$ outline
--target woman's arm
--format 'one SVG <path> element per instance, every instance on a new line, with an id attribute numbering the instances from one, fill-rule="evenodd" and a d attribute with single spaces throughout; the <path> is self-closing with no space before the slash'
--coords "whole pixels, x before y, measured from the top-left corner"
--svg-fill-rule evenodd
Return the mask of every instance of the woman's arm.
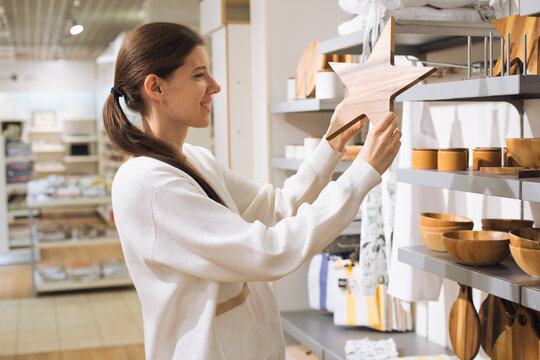
<path id="1" fill-rule="evenodd" d="M 266 281 L 277 279 L 295 270 L 312 256 L 319 252 L 330 242 L 352 221 L 365 194 L 380 181 L 380 175 L 372 166 L 358 159 L 337 181 L 328 184 L 313 203 L 300 205 L 296 215 L 281 220 L 272 226 L 267 226 L 260 221 L 248 222 L 235 212 L 210 199 L 188 178 L 180 178 L 174 168 L 163 164 L 153 170 L 166 183 L 149 193 L 146 184 L 128 180 L 119 182 L 113 194 L 113 199 L 116 222 L 125 252 L 133 254 L 151 267 L 153 263 L 161 265 L 164 271 L 171 269 L 197 277 L 223 282 Z"/>
<path id="2" fill-rule="evenodd" d="M 261 185 L 235 172 L 220 164 L 221 172 L 231 195 L 243 218 L 250 222 L 258 220 L 267 225 L 272 225 L 283 218 L 295 215 L 299 206 L 304 203 L 312 203 L 329 182 L 336 167 L 345 152 L 345 145 L 362 130 L 366 122 L 365 117 L 332 140 L 327 141 L 325 136 L 313 154 L 303 162 L 296 173 L 285 181 L 283 188 L 274 188 L 271 184 Z M 342 107 L 343 101 L 336 108 L 331 119 L 330 129 Z"/>

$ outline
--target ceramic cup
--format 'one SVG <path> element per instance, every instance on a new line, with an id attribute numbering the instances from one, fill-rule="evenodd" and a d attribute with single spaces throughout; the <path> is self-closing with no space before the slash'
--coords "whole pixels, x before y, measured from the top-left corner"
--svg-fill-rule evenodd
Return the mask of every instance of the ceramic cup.
<path id="1" fill-rule="evenodd" d="M 287 100 L 295 100 L 296 98 L 296 78 L 292 77 L 289 77 L 287 81 Z"/>
<path id="2" fill-rule="evenodd" d="M 417 169 L 437 169 L 438 149 L 420 148 L 412 148 L 412 168 Z"/>
<path id="3" fill-rule="evenodd" d="M 473 168 L 478 171 L 480 167 L 500 167 L 501 163 L 502 153 L 501 148 L 493 147 L 478 147 L 473 150 Z"/>
<path id="4" fill-rule="evenodd" d="M 317 71 L 315 79 L 315 94 L 316 98 L 321 99 L 334 99 L 342 97 L 343 91 L 343 87 L 342 83 L 337 75 L 334 71 L 326 69 Z"/>
<path id="5" fill-rule="evenodd" d="M 468 148 L 447 148 L 445 149 L 439 149 L 437 163 L 438 161 L 438 170 L 443 171 L 463 171 L 467 169 L 468 163 Z"/>

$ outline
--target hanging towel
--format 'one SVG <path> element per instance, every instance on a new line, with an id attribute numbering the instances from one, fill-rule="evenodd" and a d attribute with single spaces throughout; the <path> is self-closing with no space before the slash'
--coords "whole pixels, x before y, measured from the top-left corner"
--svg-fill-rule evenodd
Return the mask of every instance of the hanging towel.
<path id="1" fill-rule="evenodd" d="M 326 253 L 321 253 L 314 256 L 309 263 L 308 272 L 308 294 L 309 306 L 313 309 L 326 311 L 330 312 L 334 312 L 334 299 L 337 286 L 332 284 L 337 284 L 338 280 L 338 269 L 343 263 L 342 259 L 338 256 L 330 255 Z M 335 266 L 337 262 L 340 266 Z"/>
<path id="2" fill-rule="evenodd" d="M 364 296 L 359 293 L 359 286 L 357 280 L 359 276 L 359 267 L 357 262 L 353 264 L 348 260 L 344 260 L 342 264 L 336 262 L 335 266 L 338 271 L 337 286 L 333 287 L 334 295 L 334 324 L 344 326 L 366 326 L 381 331 L 407 331 L 412 329 L 412 315 L 409 308 L 405 306 L 398 300 L 387 295 L 387 289 L 386 285 L 379 285 L 376 290 L 374 296 Z"/>
<path id="3" fill-rule="evenodd" d="M 392 250 L 389 267 L 389 283 L 388 294 L 406 302 L 421 301 L 433 301 L 438 299 L 441 283 L 441 278 L 398 261 L 398 248 L 408 246 L 424 245 L 419 233 L 419 223 L 418 214 L 422 212 L 445 212 L 445 203 L 442 190 L 433 188 L 401 183 L 397 184 L 394 232 Z M 402 144 L 399 157 L 399 168 L 410 168 L 412 164 L 411 156 L 413 147 L 439 148 L 428 103 L 415 103 L 405 102 L 403 106 L 402 125 Z"/>

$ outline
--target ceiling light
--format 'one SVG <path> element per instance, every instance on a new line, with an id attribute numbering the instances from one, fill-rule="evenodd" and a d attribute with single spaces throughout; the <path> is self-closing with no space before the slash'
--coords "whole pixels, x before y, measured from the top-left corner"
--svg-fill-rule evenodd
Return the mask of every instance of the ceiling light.
<path id="1" fill-rule="evenodd" d="M 79 24 L 74 24 L 76 25 L 71 26 L 70 30 L 70 34 L 73 35 L 77 35 L 84 31 L 84 27 L 83 26 Z"/>

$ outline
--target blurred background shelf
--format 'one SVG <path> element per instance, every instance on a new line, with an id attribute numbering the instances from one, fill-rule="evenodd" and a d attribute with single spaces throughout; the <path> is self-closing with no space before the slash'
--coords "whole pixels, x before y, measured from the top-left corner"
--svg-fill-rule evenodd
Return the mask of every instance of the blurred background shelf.
<path id="1" fill-rule="evenodd" d="M 41 293 L 63 291 L 68 291 L 88 289 L 106 288 L 113 287 L 131 286 L 133 284 L 130 278 L 101 279 L 90 281 L 71 281 L 73 280 L 59 281 L 43 282 L 41 278 L 37 272 L 34 273 L 35 288 L 37 293 Z"/>

